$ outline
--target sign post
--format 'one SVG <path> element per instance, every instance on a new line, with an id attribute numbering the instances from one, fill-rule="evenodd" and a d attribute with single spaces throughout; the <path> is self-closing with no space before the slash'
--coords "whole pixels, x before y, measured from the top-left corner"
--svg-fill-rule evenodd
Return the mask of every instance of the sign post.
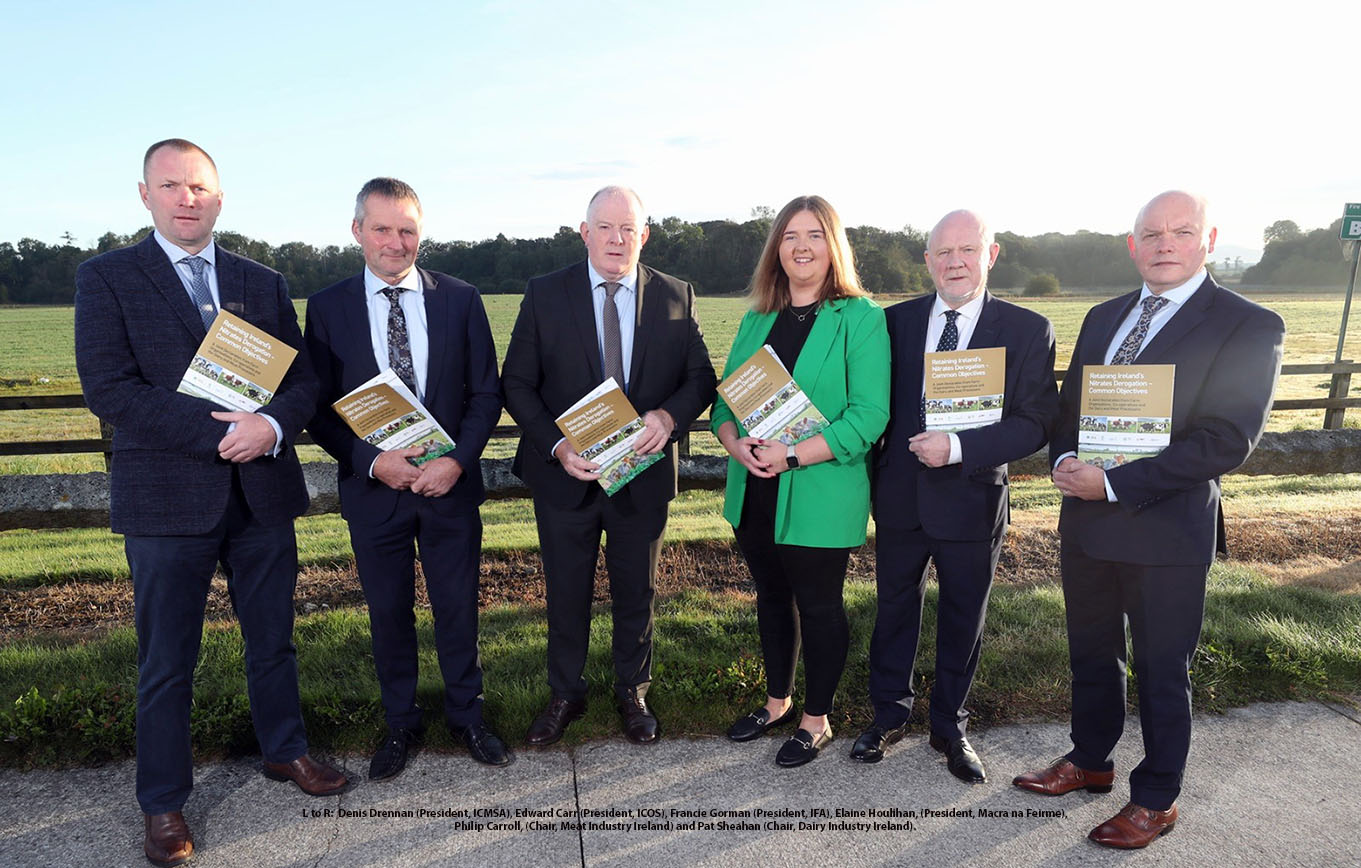
<path id="1" fill-rule="evenodd" d="M 1361 203 L 1347 203 L 1345 207 L 1340 232 L 1341 241 L 1352 241 L 1352 266 L 1348 283 L 1335 358 L 1335 362 L 1341 363 L 1350 307 L 1357 273 L 1357 267 L 1361 259 Z"/>

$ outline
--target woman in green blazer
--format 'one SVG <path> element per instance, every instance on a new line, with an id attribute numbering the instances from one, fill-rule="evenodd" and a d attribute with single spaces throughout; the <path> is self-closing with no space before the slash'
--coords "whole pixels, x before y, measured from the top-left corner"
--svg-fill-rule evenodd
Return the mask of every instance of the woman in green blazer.
<path id="1" fill-rule="evenodd" d="M 791 200 L 776 217 L 751 283 L 752 309 L 744 316 L 728 358 L 725 377 L 769 343 L 829 425 L 793 446 L 751 437 L 721 398 L 715 402 L 711 426 L 729 453 L 724 515 L 731 524 L 756 586 L 758 622 L 767 676 L 767 705 L 738 720 L 727 734 L 736 741 L 749 740 L 794 717 L 792 690 L 801 641 L 804 647 L 806 702 L 799 729 L 776 754 L 779 766 L 798 766 L 810 761 L 833 737 L 827 718 L 847 654 L 849 631 L 842 596 L 850 549 L 865 542 L 870 500 L 868 450 L 887 426 L 890 384 L 890 349 L 883 310 L 867 297 L 856 276 L 852 251 L 837 213 L 819 196 Z"/>

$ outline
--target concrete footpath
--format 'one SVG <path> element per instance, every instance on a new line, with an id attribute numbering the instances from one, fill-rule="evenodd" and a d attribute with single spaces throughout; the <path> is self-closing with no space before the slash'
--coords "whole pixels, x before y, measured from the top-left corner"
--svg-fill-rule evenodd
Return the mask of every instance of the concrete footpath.
<path id="1" fill-rule="evenodd" d="M 811 765 L 789 771 L 774 767 L 773 756 L 787 732 L 743 745 L 721 739 L 665 739 L 650 748 L 610 740 L 567 749 L 521 750 L 506 769 L 487 769 L 461 754 L 420 753 L 401 777 L 386 783 L 362 782 L 343 796 L 317 799 L 263 777 L 252 759 L 201 765 L 185 812 L 199 847 L 194 866 L 589 866 L 976 865 L 1106 865 L 1361 866 L 1361 715 L 1354 708 L 1314 702 L 1258 705 L 1197 719 L 1178 826 L 1144 851 L 1116 852 L 1091 844 L 1084 835 L 1126 803 L 1129 765 L 1141 754 L 1137 722 L 1132 716 L 1117 755 L 1117 786 L 1111 794 L 1045 798 L 1012 788 L 1011 776 L 1046 763 L 1068 746 L 1066 723 L 1008 725 L 970 734 L 990 774 L 985 785 L 967 786 L 951 777 L 920 731 L 913 732 L 876 766 L 859 765 L 847 756 L 856 733 L 844 731 Z M 0 772 L 0 866 L 142 866 L 141 818 L 133 798 L 134 765 L 128 762 L 98 768 L 51 772 Z M 368 757 L 336 758 L 360 779 Z"/>

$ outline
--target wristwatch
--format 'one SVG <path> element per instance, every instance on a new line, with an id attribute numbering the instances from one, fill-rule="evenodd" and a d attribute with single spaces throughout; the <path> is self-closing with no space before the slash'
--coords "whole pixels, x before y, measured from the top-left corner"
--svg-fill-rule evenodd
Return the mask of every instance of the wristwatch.
<path id="1" fill-rule="evenodd" d="M 796 453 L 794 445 L 787 445 L 786 457 L 788 469 L 796 469 L 800 467 L 800 463 Z"/>

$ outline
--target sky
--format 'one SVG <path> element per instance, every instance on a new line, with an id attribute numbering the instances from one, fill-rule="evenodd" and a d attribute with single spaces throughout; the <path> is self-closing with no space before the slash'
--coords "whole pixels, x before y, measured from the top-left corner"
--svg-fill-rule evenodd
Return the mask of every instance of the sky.
<path id="1" fill-rule="evenodd" d="M 218 227 L 269 241 L 347 245 L 355 192 L 370 177 L 389 174 L 411 183 L 424 202 L 426 238 L 441 240 L 544 236 L 580 222 L 592 191 L 611 182 L 633 186 L 654 218 L 746 220 L 757 205 L 778 208 L 798 194 L 826 196 L 848 225 L 928 229 L 950 209 L 973 207 L 999 231 L 1125 233 L 1142 203 L 1167 188 L 1188 188 L 1210 197 L 1221 253 L 1255 260 L 1265 226 L 1286 218 L 1307 229 L 1328 225 L 1361 196 L 1361 53 L 1356 49 L 1361 10 L 1355 3 L 1302 0 L 1276 4 L 1143 0 L 1139 3 L 862 0 L 759 2 L 353 2 L 112 3 L 72 0 L 61 4 L 6 4 L 1 65 L 5 130 L 0 136 L 0 242 L 30 237 L 54 244 L 68 231 L 83 247 L 108 231 L 129 233 L 151 222 L 135 190 L 146 145 L 171 136 L 192 139 L 215 157 L 226 199 Z"/>

